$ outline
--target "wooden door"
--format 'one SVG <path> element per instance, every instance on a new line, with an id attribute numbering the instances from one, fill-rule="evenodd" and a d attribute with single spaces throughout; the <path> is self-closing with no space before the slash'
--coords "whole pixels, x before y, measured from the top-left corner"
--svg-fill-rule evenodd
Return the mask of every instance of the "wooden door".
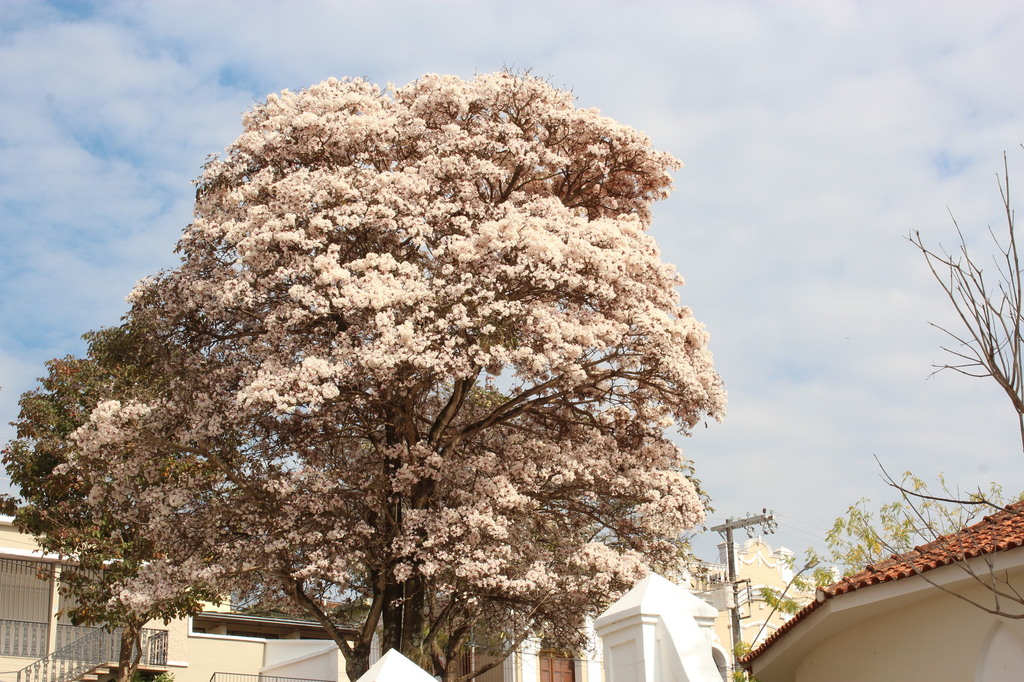
<path id="1" fill-rule="evenodd" d="M 575 682 L 574 667 L 574 659 L 562 657 L 541 654 L 540 659 L 540 682 Z"/>

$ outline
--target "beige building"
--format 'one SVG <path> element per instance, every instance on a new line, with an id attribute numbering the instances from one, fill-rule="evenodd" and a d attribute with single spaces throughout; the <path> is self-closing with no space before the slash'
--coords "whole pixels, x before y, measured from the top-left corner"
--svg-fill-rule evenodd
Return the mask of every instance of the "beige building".
<path id="1" fill-rule="evenodd" d="M 190 618 L 152 624 L 143 632 L 141 669 L 152 673 L 171 672 L 177 682 L 281 682 L 272 677 L 333 681 L 344 680 L 344 663 L 337 648 L 318 625 L 306 621 L 248 616 L 213 607 Z M 0 517 L 0 682 L 63 682 L 67 680 L 100 680 L 111 676 L 110 663 L 117 660 L 119 639 L 101 628 L 76 626 L 61 615 L 66 603 L 59 589 L 61 565 L 56 557 L 41 555 L 31 537 L 18 532 L 9 517 Z"/>
<path id="2" fill-rule="evenodd" d="M 940 680 L 986 682 L 1004 682 L 1024 678 L 1024 503 L 1019 503 L 955 534 L 944 536 L 903 555 L 893 557 L 817 591 L 815 599 L 742 661 L 761 682 Z"/>
<path id="3" fill-rule="evenodd" d="M 301 620 L 259 617 L 211 605 L 207 611 L 168 623 L 151 623 L 144 632 L 141 671 L 173 673 L 175 682 L 346 682 L 344 657 L 318 624 Z M 10 517 L 0 517 L 0 682 L 65 682 L 71 680 L 102 682 L 111 679 L 118 652 L 118 638 L 98 628 L 74 626 L 61 614 L 67 604 L 59 589 L 61 564 L 57 557 L 42 555 L 32 538 L 19 532 Z M 539 641 L 528 641 L 496 667 L 477 678 L 481 682 L 598 682 L 602 680 L 600 644 L 594 635 L 592 645 L 574 656 L 545 649 Z M 475 667 L 487 656 L 483 651 L 469 651 L 464 665 Z M 380 651 L 371 652 L 371 664 L 379 658 Z"/>
<path id="4" fill-rule="evenodd" d="M 258 617 L 212 606 L 206 611 L 167 623 L 152 623 L 144 632 L 142 670 L 173 673 L 175 682 L 284 682 L 288 680 L 342 682 L 346 680 L 344 658 L 318 624 L 300 620 Z M 30 536 L 19 533 L 10 517 L 0 517 L 0 682 L 62 682 L 75 679 L 104 681 L 112 676 L 110 663 L 117 660 L 117 638 L 99 628 L 73 626 L 61 614 L 66 605 L 59 589 L 61 565 L 57 558 L 42 555 Z M 736 548 L 741 630 L 744 641 L 764 640 L 785 622 L 785 614 L 772 613 L 759 592 L 764 585 L 782 591 L 792 577 L 792 553 L 784 548 L 775 550 L 758 537 Z M 478 678 L 479 682 L 602 682 L 601 642 L 591 633 L 591 645 L 584 651 L 566 653 L 548 650 L 538 641 L 528 641 L 495 668 Z M 732 658 L 729 607 L 733 602 L 724 562 L 695 565 L 686 587 L 719 610 L 713 654 L 723 680 L 728 680 Z M 470 653 L 465 664 L 475 666 L 486 653 L 481 651 Z M 373 652 L 371 664 L 381 653 Z"/>
<path id="5" fill-rule="evenodd" d="M 769 588 L 799 603 L 809 602 L 813 597 L 813 593 L 801 592 L 791 585 L 795 574 L 793 552 L 784 546 L 774 550 L 761 536 L 734 545 L 735 573 L 738 581 L 734 590 L 729 580 L 727 543 L 719 544 L 719 562 L 698 564 L 690 572 L 690 588 L 719 611 L 715 624 L 716 642 L 713 653 L 725 680 L 731 671 L 732 651 L 735 642 L 739 641 L 755 646 L 768 638 L 786 623 L 792 616 L 776 609 L 766 600 L 763 590 Z M 738 611 L 740 628 L 735 639 L 732 631 L 731 609 L 734 605 Z"/>

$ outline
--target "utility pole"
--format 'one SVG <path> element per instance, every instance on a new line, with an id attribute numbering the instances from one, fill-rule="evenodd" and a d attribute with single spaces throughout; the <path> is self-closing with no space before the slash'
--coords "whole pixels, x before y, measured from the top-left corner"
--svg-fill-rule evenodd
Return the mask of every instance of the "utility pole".
<path id="1" fill-rule="evenodd" d="M 777 526 L 772 512 L 764 508 L 761 514 L 754 516 L 748 515 L 741 519 L 730 518 L 724 523 L 709 529 L 724 535 L 727 546 L 728 568 L 729 580 L 733 595 L 732 605 L 730 606 L 733 656 L 735 657 L 736 645 L 741 641 L 740 632 L 739 595 L 737 576 L 737 566 L 733 538 L 733 530 L 741 528 L 747 528 L 747 535 L 751 535 L 750 526 L 761 525 L 764 534 L 772 534 Z"/>

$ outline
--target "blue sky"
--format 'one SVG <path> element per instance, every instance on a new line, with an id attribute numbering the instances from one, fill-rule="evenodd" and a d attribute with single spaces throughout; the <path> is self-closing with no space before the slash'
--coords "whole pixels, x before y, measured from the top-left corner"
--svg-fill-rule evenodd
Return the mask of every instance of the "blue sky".
<path id="1" fill-rule="evenodd" d="M 996 174 L 1007 149 L 1013 174 L 1024 177 L 1024 89 L 1020 88 L 1024 7 L 1014 2 L 669 2 L 201 2 L 187 1 L 53 3 L 5 0 L 0 25 L 0 337 L 0 424 L 15 419 L 17 395 L 33 386 L 48 358 L 82 351 L 81 333 L 119 321 L 125 296 L 138 279 L 175 264 L 174 242 L 190 218 L 194 179 L 208 154 L 219 152 L 239 134 L 241 114 L 272 91 L 302 88 L 331 76 L 363 76 L 375 82 L 403 84 L 428 71 L 471 76 L 507 67 L 527 68 L 574 92 L 579 101 L 640 129 L 685 162 L 674 196 L 657 207 L 653 234 L 688 282 L 681 295 L 710 330 L 716 362 L 730 392 L 729 417 L 683 442 L 716 506 L 711 522 L 767 507 L 776 510 L 781 527 L 772 542 L 803 552 L 849 504 L 861 497 L 888 498 L 874 457 L 895 473 L 911 470 L 926 478 L 941 472 L 968 488 L 996 479 L 1012 490 L 1024 489 L 1024 462 L 1010 407 L 993 386 L 950 374 L 929 378 L 944 338 L 927 323 L 951 324 L 950 310 L 905 235 L 918 228 L 930 243 L 952 243 L 954 213 L 972 244 L 985 248 L 985 227 L 1000 225 Z M 697 542 L 709 559 L 716 539 Z"/>

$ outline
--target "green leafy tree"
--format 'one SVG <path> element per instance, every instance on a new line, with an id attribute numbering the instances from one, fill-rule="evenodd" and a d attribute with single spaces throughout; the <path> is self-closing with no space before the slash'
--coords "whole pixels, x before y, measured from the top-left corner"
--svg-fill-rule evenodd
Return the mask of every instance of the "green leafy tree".
<path id="1" fill-rule="evenodd" d="M 930 484 L 910 472 L 905 472 L 899 483 L 885 475 L 890 485 L 901 494 L 899 498 L 872 509 L 870 498 L 863 498 L 849 506 L 845 514 L 836 519 L 826 535 L 827 550 L 824 560 L 835 566 L 843 576 L 860 571 L 866 566 L 910 551 L 920 545 L 936 541 L 946 535 L 957 532 L 986 514 L 1018 500 L 1020 496 L 1008 497 L 1000 485 L 993 482 L 986 491 L 980 489 L 967 493 L 951 487 L 941 472 L 935 484 Z"/>
<path id="2" fill-rule="evenodd" d="M 47 362 L 48 374 L 40 379 L 40 387 L 21 396 L 16 438 L 3 449 L 3 462 L 21 497 L 4 496 L 3 507 L 14 514 L 16 526 L 35 537 L 40 547 L 67 560 L 60 575 L 60 589 L 72 598 L 66 614 L 74 624 L 101 625 L 120 632 L 117 682 L 127 682 L 138 669 L 142 650 L 141 639 L 143 626 L 150 620 L 167 620 L 199 610 L 201 600 L 212 596 L 196 586 L 168 585 L 168 593 L 144 603 L 126 600 L 124 590 L 144 563 L 160 560 L 147 538 L 144 523 L 129 521 L 91 494 L 93 486 L 67 464 L 75 443 L 69 436 L 87 421 L 100 395 L 107 397 L 129 390 L 136 394 L 154 383 L 147 371 L 150 352 L 137 343 L 137 336 L 128 328 L 120 327 L 87 334 L 88 354 L 83 358 L 69 356 Z"/>

